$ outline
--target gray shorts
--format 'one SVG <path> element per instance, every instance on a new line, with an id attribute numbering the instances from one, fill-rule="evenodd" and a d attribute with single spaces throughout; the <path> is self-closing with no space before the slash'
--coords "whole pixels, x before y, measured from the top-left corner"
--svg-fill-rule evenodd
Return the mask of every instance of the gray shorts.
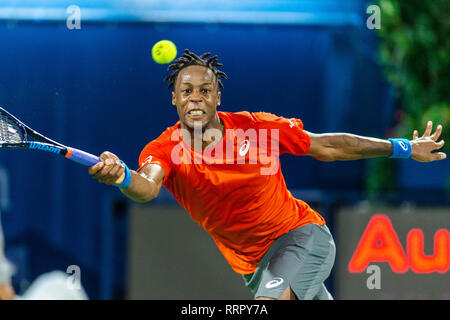
<path id="1" fill-rule="evenodd" d="M 256 298 L 262 296 L 277 299 L 289 285 L 299 300 L 310 300 L 314 299 L 329 300 L 333 298 L 324 285 L 324 281 L 329 275 L 333 266 L 335 257 L 335 246 L 333 238 L 327 226 L 321 226 L 312 223 L 290 231 L 283 235 L 276 240 L 263 257 L 254 273 L 243 276 L 246 286 L 252 291 Z"/>

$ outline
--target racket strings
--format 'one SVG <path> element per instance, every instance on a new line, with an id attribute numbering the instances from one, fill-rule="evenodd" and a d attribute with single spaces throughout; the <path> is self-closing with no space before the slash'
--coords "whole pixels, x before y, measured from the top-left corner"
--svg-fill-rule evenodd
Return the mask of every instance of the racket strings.
<path id="1" fill-rule="evenodd" d="M 24 130 L 19 126 L 16 122 L 2 114 L 0 118 L 0 141 L 4 143 L 18 143 L 26 141 L 26 138 Z"/>

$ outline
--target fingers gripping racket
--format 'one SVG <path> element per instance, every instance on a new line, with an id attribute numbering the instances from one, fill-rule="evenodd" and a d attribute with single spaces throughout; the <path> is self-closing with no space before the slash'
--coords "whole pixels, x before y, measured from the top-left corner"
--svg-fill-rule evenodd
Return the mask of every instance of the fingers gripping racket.
<path id="1" fill-rule="evenodd" d="M 68 147 L 52 140 L 33 130 L 2 108 L 0 106 L 0 148 L 9 149 L 14 149 L 25 148 L 50 152 L 64 156 L 69 159 L 85 166 L 91 166 L 101 161 L 99 157 L 77 149 Z M 30 137 L 35 141 L 28 141 Z"/>

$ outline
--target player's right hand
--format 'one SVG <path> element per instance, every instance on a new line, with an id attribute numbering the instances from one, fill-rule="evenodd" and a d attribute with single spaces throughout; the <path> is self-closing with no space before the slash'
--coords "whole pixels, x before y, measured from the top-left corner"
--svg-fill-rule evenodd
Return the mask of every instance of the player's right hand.
<path id="1" fill-rule="evenodd" d="M 95 179 L 102 183 L 110 185 L 115 185 L 120 184 L 123 180 L 125 176 L 125 166 L 116 155 L 108 151 L 104 151 L 100 156 L 101 161 L 94 165 L 88 168 L 89 174 Z"/>

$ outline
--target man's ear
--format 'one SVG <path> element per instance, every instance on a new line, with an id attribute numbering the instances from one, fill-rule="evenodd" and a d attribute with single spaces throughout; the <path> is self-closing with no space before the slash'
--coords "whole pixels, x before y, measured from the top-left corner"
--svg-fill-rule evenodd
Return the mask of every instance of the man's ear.
<path id="1" fill-rule="evenodd" d="M 176 106 L 176 100 L 175 93 L 176 92 L 172 91 L 172 105 Z"/>
<path id="2" fill-rule="evenodd" d="M 221 93 L 222 92 L 218 91 L 217 97 L 216 101 L 217 99 L 217 106 L 220 106 L 221 102 Z"/>

